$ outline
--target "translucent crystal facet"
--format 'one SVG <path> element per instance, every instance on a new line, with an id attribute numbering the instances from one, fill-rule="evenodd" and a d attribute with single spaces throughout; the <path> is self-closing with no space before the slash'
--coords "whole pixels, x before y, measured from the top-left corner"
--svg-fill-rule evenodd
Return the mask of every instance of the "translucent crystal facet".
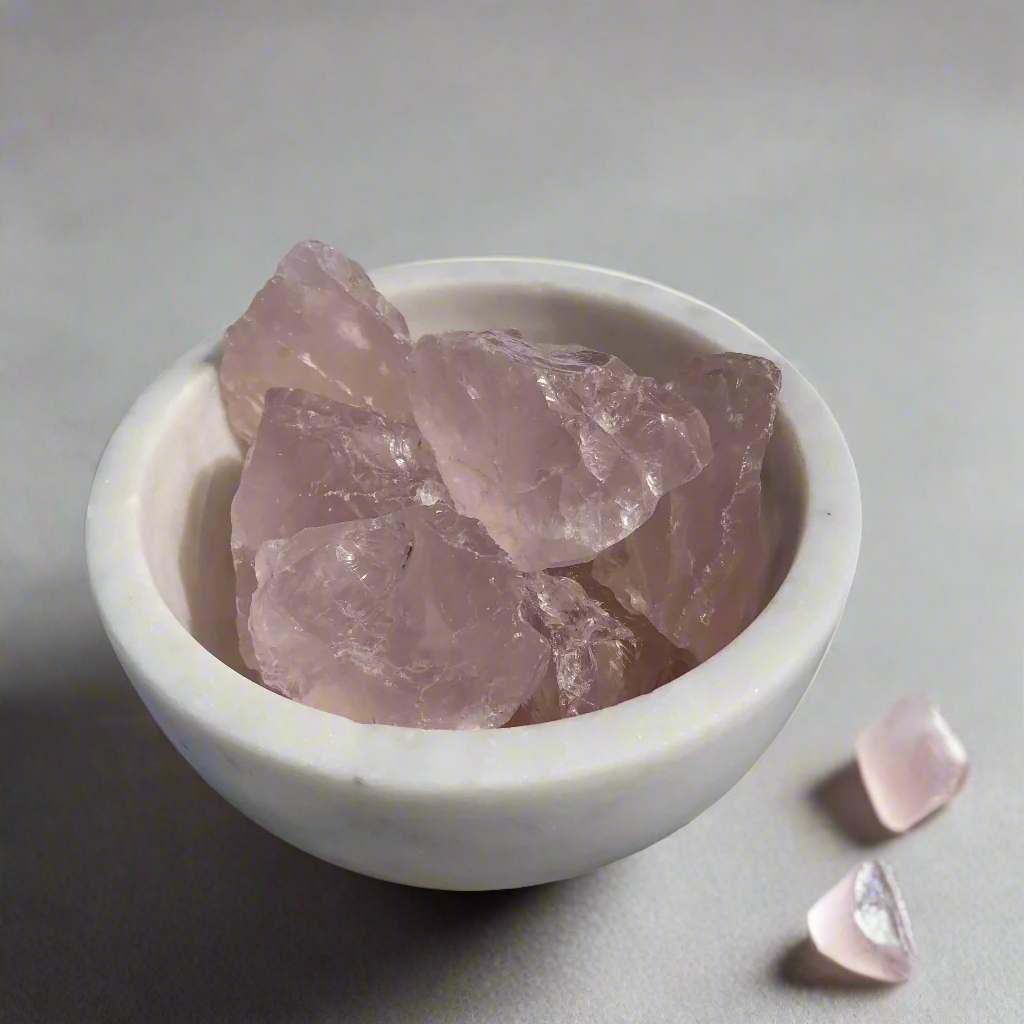
<path id="1" fill-rule="evenodd" d="M 881 823 L 894 832 L 904 832 L 949 802 L 965 783 L 968 763 L 966 749 L 938 709 L 922 695 L 912 695 L 899 700 L 863 731 L 856 740 L 856 753 L 860 773 L 873 807 Z"/>
<path id="2" fill-rule="evenodd" d="M 408 393 L 409 332 L 404 318 L 375 288 L 362 267 L 320 241 L 299 242 L 282 258 L 274 274 L 257 294 L 244 314 L 225 331 L 220 376 L 221 389 L 232 428 L 247 443 L 252 441 L 262 412 L 264 395 L 272 387 L 301 388 L 351 404 L 368 407 L 399 421 L 412 421 Z"/>
<path id="3" fill-rule="evenodd" d="M 761 468 L 773 426 L 781 375 L 778 367 L 767 359 L 735 353 L 697 357 L 668 387 L 671 393 L 692 403 L 701 411 L 710 429 L 714 457 L 699 476 L 674 488 L 659 502 L 654 514 L 631 535 L 595 559 L 594 574 L 624 605 L 648 617 L 663 634 L 704 661 L 732 640 L 758 614 L 767 584 L 773 546 L 769 520 L 761 512 Z"/>
<path id="4" fill-rule="evenodd" d="M 255 552 L 265 541 L 290 537 L 303 529 L 383 515 L 414 504 L 432 504 L 445 493 L 428 447 L 415 427 L 395 423 L 368 409 L 351 406 L 317 394 L 295 389 L 272 389 L 267 393 L 265 408 L 232 505 L 232 551 L 235 563 L 237 616 L 242 657 L 249 666 L 256 669 L 248 628 L 250 599 L 256 587 Z"/>
<path id="5" fill-rule="evenodd" d="M 844 968 L 862 976 L 885 982 L 901 982 L 910 977 L 918 958 L 909 918 L 892 869 L 885 861 L 869 860 L 857 865 L 808 911 L 808 926 L 811 938 L 819 952 Z"/>
<path id="6" fill-rule="evenodd" d="M 649 692 L 693 667 L 693 659 L 675 647 L 644 618 L 623 608 L 609 591 L 594 580 L 587 565 L 533 574 L 524 578 L 526 619 L 552 644 L 552 662 L 538 689 L 510 724 L 518 725 L 549 721 L 594 711 Z"/>
<path id="7" fill-rule="evenodd" d="M 586 349 L 530 344 L 516 331 L 452 332 L 422 337 L 414 346 L 412 403 L 417 424 L 436 452 L 440 472 L 459 511 L 478 519 L 523 572 L 584 562 L 633 531 L 652 514 L 661 495 L 698 474 L 712 456 L 706 422 L 686 396 L 635 374 L 616 357 Z"/>
<path id="8" fill-rule="evenodd" d="M 503 725 L 536 688 L 550 662 L 549 644 L 520 616 L 521 582 L 513 567 L 475 521 L 460 516 L 446 503 L 410 508 L 374 519 L 307 529 L 286 540 L 269 541 L 260 547 L 255 561 L 259 586 L 252 599 L 250 625 L 256 658 L 265 684 L 301 702 L 360 721 L 427 728 L 468 728 Z"/>

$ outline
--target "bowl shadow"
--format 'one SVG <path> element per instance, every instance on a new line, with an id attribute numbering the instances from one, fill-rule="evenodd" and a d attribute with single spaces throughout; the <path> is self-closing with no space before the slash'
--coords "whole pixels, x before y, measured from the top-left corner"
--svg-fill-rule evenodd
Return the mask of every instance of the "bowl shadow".
<path id="1" fill-rule="evenodd" d="M 127 681 L 108 646 L 98 638 L 84 649 L 34 658 L 38 678 L 23 678 L 6 691 L 0 723 L 0 777 L 4 780 L 3 823 L 5 863 L 0 882 L 3 929 L 0 986 L 9 1021 L 184 1020 L 202 1022 L 313 1020 L 409 1019 L 416 1005 L 436 999 L 439 982 L 456 986 L 455 961 L 498 946 L 520 916 L 555 913 L 565 894 L 589 883 L 588 879 L 510 892 L 450 893 L 413 889 L 363 877 L 317 860 L 287 845 L 244 818 L 209 788 L 166 741 Z"/>

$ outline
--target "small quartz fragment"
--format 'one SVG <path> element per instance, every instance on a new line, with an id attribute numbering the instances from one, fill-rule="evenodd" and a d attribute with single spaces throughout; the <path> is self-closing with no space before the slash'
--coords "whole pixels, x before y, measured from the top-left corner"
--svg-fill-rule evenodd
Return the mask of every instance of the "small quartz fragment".
<path id="1" fill-rule="evenodd" d="M 262 412 L 265 393 L 272 387 L 302 388 L 357 406 L 366 406 L 398 421 L 411 422 L 408 388 L 409 331 L 402 314 L 378 293 L 362 267 L 320 241 L 302 241 L 291 248 L 242 316 L 225 331 L 219 378 L 231 428 L 248 444 L 253 440 Z"/>
<path id="2" fill-rule="evenodd" d="M 291 538 L 262 544 L 255 559 L 259 586 L 253 597 L 250 624 L 255 653 L 265 685 L 303 703 L 362 722 L 429 728 L 477 728 L 503 725 L 536 688 L 550 661 L 549 643 L 520 617 L 521 585 L 518 574 L 476 521 L 459 516 L 446 502 L 413 507 L 378 518 L 303 530 Z"/>
<path id="3" fill-rule="evenodd" d="M 968 761 L 965 747 L 939 710 L 922 695 L 910 695 L 899 700 L 859 734 L 856 743 L 856 754 L 861 776 L 878 819 L 889 830 L 899 833 L 904 832 L 949 802 L 961 789 L 966 779 Z"/>
<path id="4" fill-rule="evenodd" d="M 510 724 L 519 725 L 557 720 L 608 707 L 649 692 L 687 671 L 695 661 L 660 634 L 645 618 L 622 608 L 611 593 L 592 578 L 589 564 L 524 576 L 525 617 L 552 645 L 552 662 L 539 687 Z"/>
<path id="5" fill-rule="evenodd" d="M 661 499 L 654 513 L 637 531 L 595 559 L 594 574 L 626 606 L 648 617 L 665 636 L 704 661 L 734 639 L 759 612 L 767 585 L 773 545 L 768 517 L 761 513 L 761 467 L 773 427 L 781 376 L 779 368 L 767 359 L 736 353 L 696 357 L 668 387 L 674 395 L 683 397 L 699 409 L 709 425 L 714 457 L 698 477 L 677 487 Z"/>
<path id="6" fill-rule="evenodd" d="M 415 427 L 389 421 L 380 414 L 302 390 L 277 388 L 267 392 L 264 412 L 246 462 L 232 506 L 232 552 L 235 564 L 237 618 L 242 658 L 250 668 L 257 668 L 248 629 L 250 599 L 256 588 L 255 557 L 257 549 L 268 540 L 287 538 L 306 528 L 381 516 L 415 504 L 433 504 L 445 494 L 430 450 Z"/>
<path id="7" fill-rule="evenodd" d="M 436 454 L 440 472 L 460 513 L 479 519 L 523 573 L 582 563 L 631 533 L 652 514 L 661 495 L 698 475 L 712 455 L 706 422 L 689 398 L 637 374 L 616 357 L 582 348 L 531 344 L 514 330 L 456 331 L 421 338 L 412 350 L 412 401 L 416 422 Z"/>
<path id="8" fill-rule="evenodd" d="M 808 927 L 812 941 L 819 952 L 844 968 L 862 976 L 884 982 L 902 982 L 910 977 L 917 963 L 918 956 L 906 908 L 890 865 L 882 860 L 867 860 L 857 865 L 808 911 Z"/>

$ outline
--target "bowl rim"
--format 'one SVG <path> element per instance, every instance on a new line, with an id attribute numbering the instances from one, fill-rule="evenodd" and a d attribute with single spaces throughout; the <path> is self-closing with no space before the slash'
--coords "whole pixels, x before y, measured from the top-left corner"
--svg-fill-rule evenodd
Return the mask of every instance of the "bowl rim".
<path id="1" fill-rule="evenodd" d="M 858 479 L 849 448 L 829 408 L 808 381 L 773 347 L 730 316 L 680 291 L 634 275 L 580 263 L 525 257 L 466 257 L 395 264 L 370 272 L 383 295 L 471 284 L 550 287 L 600 301 L 617 300 L 668 318 L 725 349 L 767 356 L 783 367 L 781 406 L 803 458 L 807 484 L 805 523 L 789 571 L 761 615 L 722 651 L 675 682 L 646 695 L 578 718 L 511 729 L 450 731 L 363 724 L 291 702 L 254 684 L 209 653 L 174 616 L 157 589 L 143 547 L 140 499 L 154 447 L 174 420 L 175 404 L 209 377 L 222 332 L 187 352 L 144 390 L 117 426 L 99 462 L 90 493 L 86 519 L 86 555 L 90 583 L 106 632 L 145 702 L 151 694 L 225 743 L 305 773 L 401 790 L 440 794 L 468 789 L 492 792 L 571 782 L 682 754 L 759 715 L 813 652 L 827 649 L 843 610 L 857 564 L 861 533 L 861 509 Z"/>

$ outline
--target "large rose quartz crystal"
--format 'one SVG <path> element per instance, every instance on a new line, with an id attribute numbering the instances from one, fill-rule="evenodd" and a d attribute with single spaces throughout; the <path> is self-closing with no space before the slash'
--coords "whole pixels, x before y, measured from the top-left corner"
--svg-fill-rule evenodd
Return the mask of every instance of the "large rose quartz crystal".
<path id="1" fill-rule="evenodd" d="M 808 911 L 808 927 L 812 941 L 819 952 L 844 968 L 865 977 L 887 982 L 900 982 L 910 978 L 918 958 L 908 915 L 892 869 L 885 861 L 869 860 L 857 865 Z"/>
<path id="2" fill-rule="evenodd" d="M 433 504 L 444 492 L 431 452 L 416 428 L 393 422 L 370 410 L 340 403 L 321 395 L 295 389 L 272 389 L 267 392 L 265 408 L 231 508 L 232 528 L 231 546 L 235 564 L 237 618 L 242 658 L 252 669 L 257 667 L 248 630 L 250 599 L 256 587 L 255 552 L 267 540 L 287 538 L 306 528 L 384 515 L 414 504 Z"/>
<path id="3" fill-rule="evenodd" d="M 551 653 L 547 641 L 520 616 L 521 586 L 518 574 L 476 521 L 460 517 L 449 505 L 441 503 L 431 507 L 413 507 L 379 518 L 304 530 L 291 538 L 263 543 L 255 557 L 259 586 L 251 601 L 250 628 L 263 683 L 301 702 L 360 721 L 426 728 L 471 728 L 503 725 L 534 691 L 548 666 Z"/>
<path id="4" fill-rule="evenodd" d="M 299 242 L 282 258 L 274 274 L 257 294 L 246 311 L 225 333 L 220 371 L 221 389 L 232 428 L 247 443 L 252 441 L 261 416 L 265 393 L 272 387 L 303 388 L 353 405 L 369 407 L 396 420 L 411 422 L 408 388 L 409 331 L 402 314 L 377 292 L 362 267 L 320 241 Z"/>
<path id="5" fill-rule="evenodd" d="M 509 724 L 520 725 L 557 720 L 612 706 L 653 690 L 688 670 L 695 662 L 658 632 L 646 618 L 624 609 L 609 591 L 593 579 L 589 564 L 524 576 L 526 620 L 551 642 L 552 662 L 535 693 Z"/>
<path id="6" fill-rule="evenodd" d="M 729 643 L 758 613 L 765 593 L 773 543 L 761 505 L 761 467 L 773 426 L 781 375 L 778 367 L 767 359 L 735 353 L 697 357 L 667 388 L 672 394 L 696 405 L 708 423 L 715 455 L 698 477 L 677 487 L 661 499 L 654 514 L 626 539 L 595 559 L 594 576 L 611 589 L 623 604 L 648 617 L 665 636 L 703 661 Z"/>
<path id="7" fill-rule="evenodd" d="M 874 809 L 881 823 L 893 832 L 904 832 L 949 802 L 960 790 L 966 779 L 968 760 L 965 747 L 939 710 L 924 695 L 911 695 L 898 701 L 860 733 L 856 741 L 856 752 L 860 773 Z"/>
<path id="8" fill-rule="evenodd" d="M 224 340 L 219 382 L 232 428 L 250 447 L 231 513 L 241 654 L 266 685 L 295 699 L 363 721 L 437 728 L 522 724 L 575 716 L 650 692 L 726 645 L 756 614 L 767 589 L 772 541 L 760 500 L 760 471 L 773 422 L 780 371 L 767 360 L 734 354 L 701 357 L 669 384 L 638 375 L 615 356 L 580 347 L 532 344 L 514 330 L 454 331 L 410 341 L 407 323 L 356 264 L 320 241 L 294 245 Z"/>
<path id="9" fill-rule="evenodd" d="M 685 394 L 634 373 L 617 357 L 581 348 L 530 344 L 516 331 L 452 332 L 420 338 L 412 352 L 412 401 L 416 423 L 435 451 L 440 472 L 459 511 L 482 521 L 492 537 L 524 572 L 585 562 L 635 530 L 652 514 L 661 495 L 698 475 L 712 455 L 706 422 Z"/>

